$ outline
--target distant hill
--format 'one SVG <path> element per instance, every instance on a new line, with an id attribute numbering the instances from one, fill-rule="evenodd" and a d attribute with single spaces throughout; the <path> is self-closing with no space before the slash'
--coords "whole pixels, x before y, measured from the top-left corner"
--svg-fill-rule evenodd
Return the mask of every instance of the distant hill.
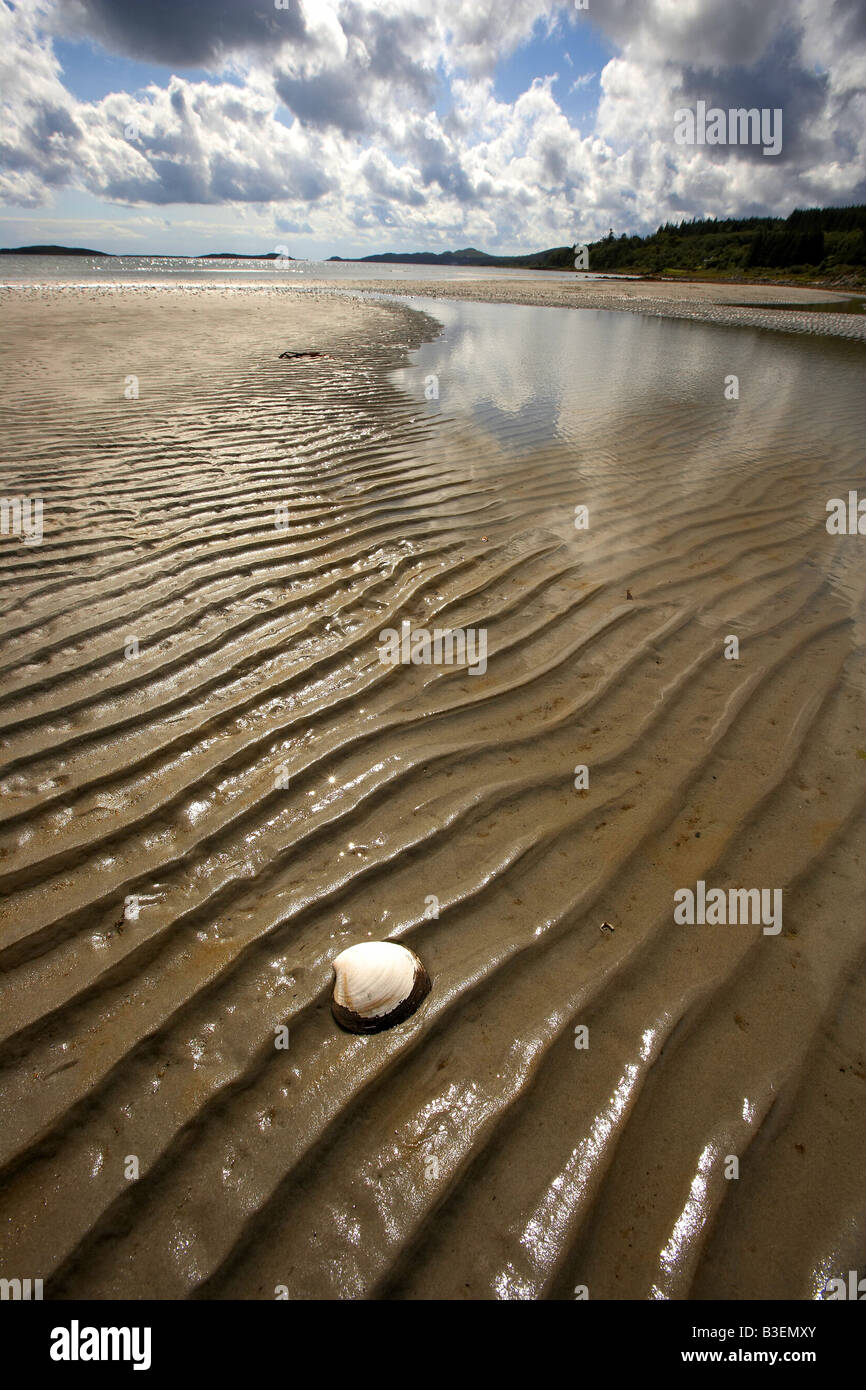
<path id="1" fill-rule="evenodd" d="M 418 265 L 487 266 L 505 268 L 570 269 L 574 258 L 571 248 L 563 247 L 520 256 L 494 256 L 471 247 L 466 249 L 439 253 L 426 252 L 406 253 L 381 253 L 353 259 L 359 262 L 372 263 L 401 263 Z M 350 259 L 333 255 L 329 261 L 338 262 Z"/>
<path id="2" fill-rule="evenodd" d="M 57 245 L 33 245 L 16 248 L 0 248 L 0 254 L 19 255 L 37 254 L 42 255 L 60 255 L 106 257 L 112 254 L 86 248 L 61 246 Z"/>

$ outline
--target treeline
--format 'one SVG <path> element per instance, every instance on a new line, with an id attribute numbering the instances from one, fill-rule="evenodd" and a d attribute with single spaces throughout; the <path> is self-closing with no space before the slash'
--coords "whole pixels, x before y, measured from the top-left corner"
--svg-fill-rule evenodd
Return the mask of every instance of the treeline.
<path id="1" fill-rule="evenodd" d="M 589 270 L 656 274 L 679 271 L 733 275 L 751 272 L 783 270 L 792 274 L 816 275 L 851 275 L 862 278 L 866 263 L 866 206 L 860 205 L 838 208 L 797 209 L 787 218 L 693 219 L 676 224 L 666 223 L 649 237 L 610 236 L 589 246 Z"/>

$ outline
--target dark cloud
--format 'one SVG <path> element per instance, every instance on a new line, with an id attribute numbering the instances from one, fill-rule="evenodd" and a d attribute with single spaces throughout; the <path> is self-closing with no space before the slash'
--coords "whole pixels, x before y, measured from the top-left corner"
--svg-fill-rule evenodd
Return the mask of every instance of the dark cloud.
<path id="1" fill-rule="evenodd" d="M 375 163 L 369 161 L 363 168 L 363 175 L 372 192 L 382 198 L 386 198 L 415 207 L 424 205 L 426 201 L 424 193 L 414 185 L 402 184 Z"/>
<path id="2" fill-rule="evenodd" d="M 705 100 L 708 106 L 724 110 L 762 108 L 782 111 L 782 149 L 772 162 L 795 162 L 804 164 L 823 159 L 832 162 L 835 152 L 818 133 L 827 101 L 829 82 L 827 75 L 804 70 L 799 62 L 792 36 L 786 33 L 769 47 L 761 61 L 748 68 L 738 65 L 719 71 L 688 67 L 683 70 L 684 105 L 693 107 L 698 99 Z M 717 163 L 732 158 L 767 162 L 760 145 L 705 146 L 706 158 Z"/>
<path id="3" fill-rule="evenodd" d="M 831 25 L 843 43 L 860 46 L 866 43 L 866 4 L 861 0 L 835 0 L 832 12 L 827 19 L 827 23 Z"/>
<path id="4" fill-rule="evenodd" d="M 311 78 L 280 76 L 276 82 L 276 91 L 284 105 L 304 124 L 319 128 L 333 127 L 346 135 L 357 135 L 366 131 L 371 123 L 371 114 L 356 85 L 348 81 L 346 73 L 340 70 L 330 70 Z"/>
<path id="5" fill-rule="evenodd" d="M 231 202 L 265 204 L 291 199 L 313 204 L 331 190 L 333 183 L 312 161 L 302 158 L 286 163 L 277 160 L 268 165 L 217 153 L 206 160 L 202 158 L 182 160 L 161 156 L 152 151 L 142 150 L 148 165 L 145 172 L 126 172 L 107 179 L 103 191 L 106 197 L 129 203 L 215 205 Z"/>
<path id="6" fill-rule="evenodd" d="M 56 139 L 77 141 L 82 135 L 82 130 L 70 113 L 65 108 L 45 105 L 35 113 L 33 123 L 33 137 L 38 142 L 48 142 Z"/>
<path id="7" fill-rule="evenodd" d="M 231 53 L 274 48 L 288 40 L 303 44 L 308 38 L 300 0 L 287 0 L 287 9 L 276 9 L 273 0 L 76 0 L 62 7 L 69 34 L 93 39 L 109 50 L 138 60 L 179 67 L 209 68 L 219 66 Z"/>
<path id="8" fill-rule="evenodd" d="M 210 188 L 207 170 L 199 164 L 151 156 L 148 160 L 150 177 L 129 174 L 110 181 L 105 190 L 107 196 L 134 203 L 142 202 L 163 205 L 174 203 L 191 204 L 214 204 L 219 201 Z"/>
<path id="9" fill-rule="evenodd" d="M 469 203 L 475 200 L 476 192 L 460 164 L 459 159 L 443 140 L 428 136 L 414 138 L 412 152 L 420 167 L 421 179 L 425 186 L 436 183 L 444 193 L 454 196 L 459 202 Z"/>
<path id="10" fill-rule="evenodd" d="M 387 16 L 352 4 L 340 11 L 341 26 L 350 44 L 348 57 L 320 72 L 278 72 L 275 83 L 279 98 L 303 124 L 320 128 L 333 128 L 348 136 L 358 135 L 381 127 L 387 97 L 429 110 L 435 103 L 438 81 L 435 71 L 418 62 L 414 54 L 418 52 L 427 33 L 427 21 L 416 15 Z"/>
<path id="11" fill-rule="evenodd" d="M 545 176 L 554 184 L 561 184 L 566 181 L 567 173 L 567 162 L 563 151 L 552 144 L 548 143 L 542 150 L 542 157 Z"/>
<path id="12" fill-rule="evenodd" d="M 592 0 L 586 18 L 621 45 L 631 44 L 645 52 L 652 50 L 673 62 L 707 66 L 726 66 L 734 64 L 750 64 L 758 59 L 776 34 L 792 21 L 791 0 L 714 0 L 700 0 L 696 3 L 672 5 L 653 0 Z"/>

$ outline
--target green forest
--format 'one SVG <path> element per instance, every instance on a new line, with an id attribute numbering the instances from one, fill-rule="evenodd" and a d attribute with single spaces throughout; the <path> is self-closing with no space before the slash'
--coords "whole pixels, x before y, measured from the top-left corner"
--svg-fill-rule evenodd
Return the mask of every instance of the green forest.
<path id="1" fill-rule="evenodd" d="M 725 278 L 768 278 L 791 279 L 841 278 L 860 283 L 866 281 L 866 205 L 796 210 L 786 218 L 698 219 L 662 225 L 652 236 L 615 236 L 613 230 L 602 240 L 589 244 L 589 270 L 650 274 L 687 274 Z"/>

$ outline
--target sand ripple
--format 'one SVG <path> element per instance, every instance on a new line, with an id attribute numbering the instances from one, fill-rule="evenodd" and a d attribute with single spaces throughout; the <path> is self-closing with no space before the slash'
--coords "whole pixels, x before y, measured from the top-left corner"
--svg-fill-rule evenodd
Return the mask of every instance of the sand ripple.
<path id="1" fill-rule="evenodd" d="M 0 540 L 3 587 L 0 657 L 0 1275 L 45 1277 L 49 1297 L 271 1297 L 284 1285 L 292 1298 L 569 1298 L 584 1284 L 593 1298 L 814 1297 L 816 1278 L 863 1260 L 864 931 L 863 570 L 855 538 L 831 539 L 822 525 L 825 498 L 861 479 L 863 421 L 854 348 L 798 344 L 804 383 L 826 371 L 822 392 L 753 414 L 709 469 L 689 470 L 728 425 L 660 395 L 656 405 L 612 398 L 605 456 L 532 436 L 507 454 L 477 424 L 410 402 L 388 376 L 437 326 L 400 305 L 234 291 L 4 292 L 3 491 L 44 497 L 44 544 Z M 338 1033 L 328 1011 L 332 957 L 355 940 L 388 935 L 417 949 L 435 981 L 428 1003 L 404 1026 L 373 1038 Z M 697 881 L 784 887 L 784 932 L 673 925 L 672 893 Z M 415 627 L 485 627 L 488 671 L 382 665 L 377 633 L 408 618 Z M 577 487 L 603 523 L 577 538 L 570 520 Z M 280 350 L 326 350 L 334 360 L 279 362 Z M 720 658 L 726 633 L 741 633 L 742 660 Z M 591 767 L 590 790 L 573 789 L 575 765 Z M 725 1179 L 726 1156 L 739 1157 L 740 1179 Z"/>

